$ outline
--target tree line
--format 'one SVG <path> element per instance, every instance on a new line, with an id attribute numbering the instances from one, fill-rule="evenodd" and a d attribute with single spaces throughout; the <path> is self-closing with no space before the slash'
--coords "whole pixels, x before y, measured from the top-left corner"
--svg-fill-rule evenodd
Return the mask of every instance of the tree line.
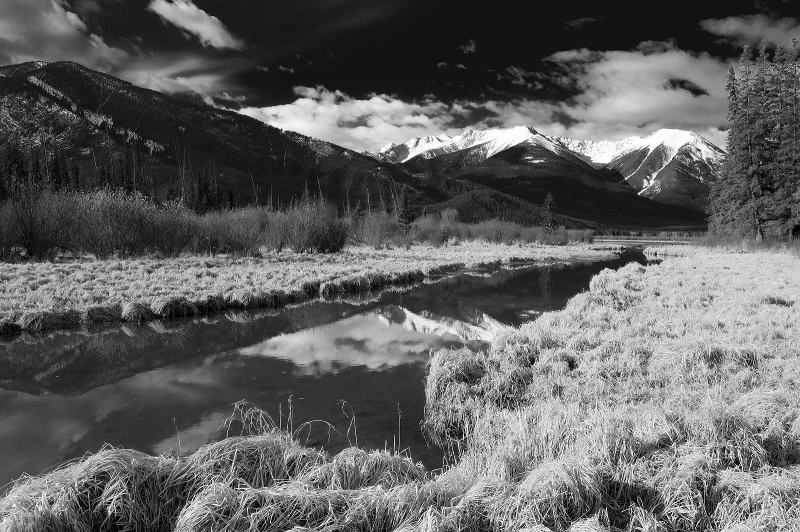
<path id="1" fill-rule="evenodd" d="M 236 206 L 230 187 L 222 187 L 218 182 L 216 166 L 212 160 L 202 164 L 193 164 L 188 156 L 179 154 L 177 166 L 166 166 L 141 153 L 133 146 L 124 146 L 118 149 L 91 149 L 91 155 L 85 163 L 79 164 L 79 158 L 70 150 L 55 142 L 28 143 L 8 138 L 0 147 L 0 202 L 17 199 L 31 189 L 44 189 L 56 192 L 88 192 L 101 189 L 121 190 L 130 193 L 137 193 L 154 202 L 176 202 L 198 213 Z"/>
<path id="2" fill-rule="evenodd" d="M 710 233 L 718 237 L 727 237 L 780 240 L 800 237 L 800 41 L 795 38 L 789 48 L 777 47 L 771 57 L 764 42 L 760 47 L 754 60 L 752 50 L 746 46 L 740 58 L 738 73 L 734 67 L 729 68 L 726 86 L 728 98 L 728 154 L 722 168 L 721 177 L 711 190 L 709 228 Z"/>

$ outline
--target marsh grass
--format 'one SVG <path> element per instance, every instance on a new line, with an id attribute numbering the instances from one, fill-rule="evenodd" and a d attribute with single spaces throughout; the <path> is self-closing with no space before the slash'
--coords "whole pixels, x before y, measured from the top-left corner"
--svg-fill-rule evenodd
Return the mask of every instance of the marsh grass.
<path id="1" fill-rule="evenodd" d="M 451 464 L 432 474 L 400 453 L 349 448 L 334 456 L 304 447 L 260 411 L 239 405 L 235 415 L 243 434 L 208 445 L 187 458 L 148 457 L 134 452 L 108 449 L 42 477 L 22 479 L 0 502 L 0 529 L 9 531 L 72 530 L 282 531 L 286 530 L 559 532 L 576 531 L 772 531 L 800 529 L 800 407 L 798 356 L 800 352 L 800 271 L 796 257 L 786 252 L 727 253 L 708 251 L 703 255 L 669 259 L 657 266 L 629 265 L 615 272 L 603 271 L 561 311 L 551 312 L 499 336 L 488 351 L 442 350 L 432 356 L 426 386 L 426 433 L 451 450 Z"/>
<path id="2" fill-rule="evenodd" d="M 520 243 L 552 245 L 562 245 L 579 242 L 592 243 L 594 232 L 590 230 L 568 230 L 563 227 L 553 229 L 542 227 L 526 227 L 515 223 L 496 220 L 492 220 L 471 224 L 462 223 L 458 221 L 458 212 L 453 209 L 447 209 L 438 215 L 434 214 L 426 215 L 416 220 L 413 225 L 414 235 L 418 241 L 426 242 L 432 245 L 442 245 L 454 239 L 461 241 L 470 241 L 475 240 L 493 243 L 502 243 L 509 244 Z"/>
<path id="3" fill-rule="evenodd" d="M 318 297 L 335 298 L 354 293 L 365 294 L 387 287 L 414 284 L 429 276 L 449 274 L 469 266 L 487 265 L 500 266 L 502 261 L 534 261 L 538 260 L 606 257 L 607 253 L 584 246 L 554 247 L 525 247 L 466 243 L 461 246 L 441 247 L 415 246 L 411 249 L 378 250 L 352 247 L 333 255 L 313 255 L 290 252 L 253 257 L 224 256 L 212 257 L 182 257 L 170 259 L 139 259 L 73 262 L 3 264 L 0 268 L 0 332 L 9 333 L 23 331 L 35 332 L 119 321 L 139 323 L 151 320 L 206 314 L 231 309 L 276 308 Z"/>

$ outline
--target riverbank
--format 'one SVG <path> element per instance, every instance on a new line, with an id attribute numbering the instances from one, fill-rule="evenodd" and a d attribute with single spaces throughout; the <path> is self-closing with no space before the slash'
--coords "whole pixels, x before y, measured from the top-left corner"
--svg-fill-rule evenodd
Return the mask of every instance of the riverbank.
<path id="1" fill-rule="evenodd" d="M 788 252 L 726 253 L 707 249 L 683 258 L 671 258 L 656 266 L 629 265 L 616 272 L 606 271 L 593 278 L 589 291 L 574 297 L 563 311 L 547 314 L 496 340 L 488 353 L 439 352 L 432 361 L 426 389 L 426 427 L 438 442 L 466 450 L 456 466 L 443 475 L 453 482 L 483 482 L 477 504 L 491 529 L 506 530 L 544 524 L 553 530 L 565 530 L 578 519 L 589 518 L 621 530 L 792 530 L 800 528 L 800 508 L 796 503 L 800 488 L 800 359 L 800 260 Z"/>
<path id="2" fill-rule="evenodd" d="M 540 531 L 595 530 L 794 530 L 800 528 L 800 382 L 800 259 L 786 252 L 727 253 L 710 250 L 701 255 L 669 259 L 655 266 L 628 265 L 616 272 L 606 270 L 593 278 L 589 290 L 574 297 L 562 311 L 548 313 L 496 339 L 487 353 L 442 350 L 433 356 L 426 385 L 426 427 L 430 436 L 451 449 L 455 462 L 441 473 L 424 472 L 395 455 L 350 450 L 330 458 L 305 449 L 261 423 L 249 423 L 265 435 L 230 439 L 206 446 L 188 460 L 149 457 L 128 451 L 108 451 L 45 477 L 21 484 L 0 502 L 0 529 L 17 530 L 91 528 L 107 522 L 133 531 L 152 527 L 188 532 L 224 528 L 235 531 L 284 530 L 296 527 L 365 530 L 486 531 L 510 532 L 526 528 Z M 243 419 L 259 421 L 258 411 L 239 411 Z"/>
<path id="3" fill-rule="evenodd" d="M 152 259 L 89 261 L 53 263 L 0 264 L 0 334 L 28 331 L 35 332 L 102 323 L 133 322 L 209 313 L 227 309 L 278 307 L 318 297 L 333 297 L 342 294 L 375 290 L 385 286 L 413 284 L 431 276 L 454 272 L 466 268 L 517 262 L 596 260 L 611 257 L 610 253 L 586 244 L 559 246 L 490 244 L 483 242 L 465 242 L 460 244 L 436 247 L 419 245 L 389 250 L 377 250 L 366 247 L 350 247 L 339 253 L 320 255 L 288 253 L 271 253 L 259 258 L 211 257 L 194 256 L 160 260 Z"/>

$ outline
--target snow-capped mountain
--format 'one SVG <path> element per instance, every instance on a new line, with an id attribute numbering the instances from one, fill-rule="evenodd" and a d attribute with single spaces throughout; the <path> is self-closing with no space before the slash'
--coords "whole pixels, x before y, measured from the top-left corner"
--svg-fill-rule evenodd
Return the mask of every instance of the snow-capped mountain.
<path id="1" fill-rule="evenodd" d="M 480 162 L 514 146 L 527 142 L 540 146 L 556 154 L 572 156 L 568 148 L 555 139 L 542 135 L 531 126 L 519 126 L 508 129 L 468 130 L 461 135 L 454 137 L 444 134 L 437 136 L 430 136 L 414 138 L 400 144 L 392 143 L 370 154 L 389 162 L 404 163 L 416 158 L 428 159 L 465 150 L 472 150 L 471 162 Z"/>
<path id="2" fill-rule="evenodd" d="M 717 180 L 725 152 L 701 136 L 693 132 L 671 129 L 662 129 L 647 137 L 632 137 L 616 142 L 605 141 L 595 142 L 560 138 L 556 139 L 589 162 L 596 166 L 618 171 L 625 180 L 641 195 L 662 203 L 683 206 L 703 211 L 708 203 L 709 186 Z"/>
<path id="3" fill-rule="evenodd" d="M 687 208 L 704 213 L 708 201 L 709 187 L 718 177 L 725 152 L 694 132 L 663 128 L 647 137 L 631 137 L 618 141 L 588 141 L 544 135 L 527 125 L 508 129 L 468 130 L 455 138 L 445 135 L 415 138 L 401 144 L 391 144 L 369 154 L 383 161 L 397 163 L 419 170 L 436 171 L 451 175 L 477 165 L 492 163 L 496 175 L 499 161 L 512 152 L 520 156 L 509 162 L 519 171 L 521 165 L 527 165 L 526 174 L 550 174 L 568 176 L 594 188 L 606 188 L 615 183 L 626 185 L 642 197 L 664 204 Z"/>
<path id="4" fill-rule="evenodd" d="M 401 163 L 412 158 L 421 153 L 444 146 L 452 142 L 453 139 L 448 134 L 443 134 L 438 136 L 430 136 L 414 138 L 404 143 L 400 144 L 391 143 L 378 150 L 366 153 L 375 158 L 386 162 Z"/>

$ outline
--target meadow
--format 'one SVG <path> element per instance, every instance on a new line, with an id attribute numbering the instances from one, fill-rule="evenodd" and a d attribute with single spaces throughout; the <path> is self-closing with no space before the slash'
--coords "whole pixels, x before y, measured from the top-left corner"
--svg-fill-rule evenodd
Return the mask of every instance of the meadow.
<path id="1" fill-rule="evenodd" d="M 228 309 L 273 308 L 318 297 L 331 298 L 350 293 L 366 293 L 384 287 L 422 282 L 427 276 L 447 274 L 469 267 L 498 266 L 502 263 L 559 260 L 598 259 L 608 257 L 609 252 L 596 250 L 587 244 L 560 246 L 493 244 L 481 241 L 468 241 L 453 245 L 432 246 L 424 244 L 388 249 L 377 249 L 366 246 L 349 246 L 339 253 L 319 254 L 284 252 L 251 257 L 229 255 L 207 256 L 190 255 L 173 258 L 78 260 L 62 262 L 28 262 L 0 265 L 0 333 L 35 332 L 101 323 L 134 322 L 203 314 Z"/>
<path id="2" fill-rule="evenodd" d="M 305 195 L 284 208 L 255 206 L 196 214 L 175 201 L 156 204 L 141 194 L 115 189 L 102 189 L 86 192 L 53 191 L 47 188 L 27 187 L 0 204 L 0 334 L 35 332 L 104 323 L 144 321 L 210 313 L 226 309 L 273 308 L 314 298 L 366 292 L 387 286 L 420 283 L 426 276 L 452 272 L 464 267 L 498 264 L 502 261 L 571 260 L 577 258 L 598 258 L 606 255 L 583 245 L 560 247 L 572 243 L 591 243 L 592 231 L 530 227 L 494 220 L 477 224 L 459 223 L 454 209 L 412 221 L 400 213 L 381 209 L 342 214 L 330 201 Z"/>
<path id="3" fill-rule="evenodd" d="M 398 452 L 349 449 L 333 457 L 301 445 L 254 408 L 239 405 L 234 414 L 244 433 L 204 447 L 188 458 L 154 457 L 122 449 L 108 449 L 41 477 L 21 480 L 0 502 L 0 529 L 7 531 L 62 530 L 269 531 L 273 530 L 536 531 L 598 530 L 699 531 L 794 530 L 800 528 L 800 332 L 800 263 L 792 253 L 775 251 L 735 252 L 705 250 L 648 267 L 632 264 L 617 271 L 604 270 L 561 311 L 548 313 L 497 338 L 487 352 L 442 350 L 432 355 L 426 385 L 426 434 L 448 450 L 449 461 L 441 471 L 426 471 Z"/>

